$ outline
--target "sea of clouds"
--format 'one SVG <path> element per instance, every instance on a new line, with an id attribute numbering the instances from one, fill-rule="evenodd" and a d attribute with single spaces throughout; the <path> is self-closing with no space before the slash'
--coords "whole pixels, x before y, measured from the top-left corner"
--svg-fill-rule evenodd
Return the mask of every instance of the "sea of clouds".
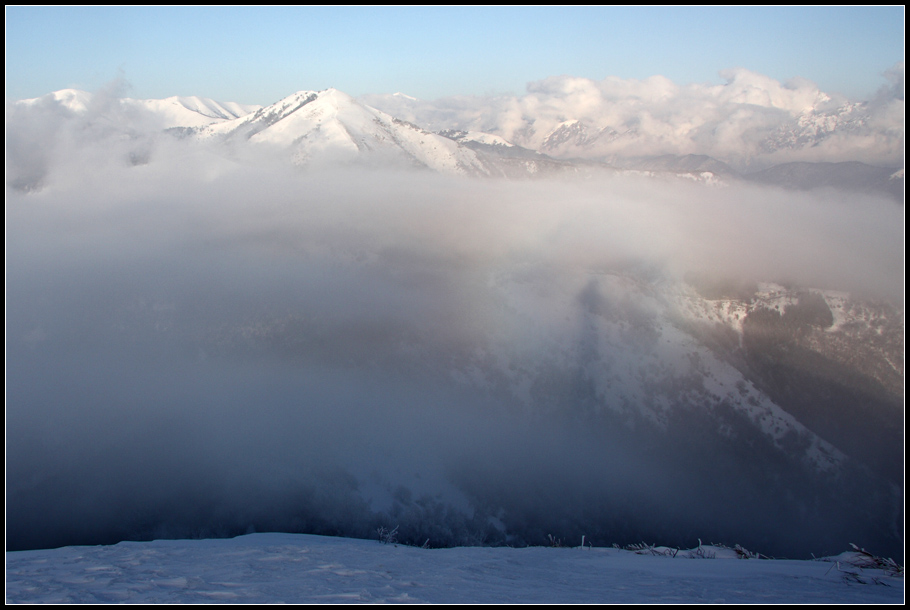
<path id="1" fill-rule="evenodd" d="M 600 536 L 704 535 L 705 528 L 732 537 L 753 527 L 763 541 L 797 533 L 797 525 L 755 520 L 757 510 L 684 490 L 700 476 L 659 460 L 615 431 L 592 435 L 557 404 L 537 418 L 496 396 L 451 383 L 448 365 L 480 350 L 506 320 L 520 338 L 522 320 L 512 315 L 490 283 L 499 274 L 521 274 L 543 298 L 562 289 L 566 276 L 620 269 L 674 279 L 693 271 L 747 279 L 778 280 L 901 301 L 903 292 L 903 208 L 887 198 L 825 190 L 802 193 L 738 183 L 717 189 L 682 181 L 610 176 L 585 180 L 482 180 L 417 171 L 344 169 L 309 172 L 294 166 L 284 151 L 181 140 L 157 131 L 154 117 L 115 104 L 116 96 L 98 95 L 87 113 L 75 113 L 49 99 L 30 106 L 7 104 L 7 549 L 97 543 L 133 538 L 207 536 L 273 530 L 372 536 L 377 526 L 405 523 L 437 544 L 480 542 L 510 519 L 519 541 L 542 543 L 550 530 L 575 532 L 583 519 L 620 514 Z M 525 98 L 496 101 L 498 126 L 533 109 L 543 125 L 581 108 L 599 118 L 609 105 L 619 122 L 638 115 L 655 142 L 694 142 L 721 108 L 748 98 L 753 114 L 791 112 L 818 100 L 808 85 L 780 86 L 772 97 L 755 85 L 756 75 L 737 71 L 725 88 L 678 87 L 661 78 L 630 82 L 557 78 L 532 85 Z M 664 130 L 686 112 L 694 127 L 685 133 Z M 481 505 L 494 497 L 511 515 Z M 732 147 L 737 138 L 718 137 L 716 147 Z"/>

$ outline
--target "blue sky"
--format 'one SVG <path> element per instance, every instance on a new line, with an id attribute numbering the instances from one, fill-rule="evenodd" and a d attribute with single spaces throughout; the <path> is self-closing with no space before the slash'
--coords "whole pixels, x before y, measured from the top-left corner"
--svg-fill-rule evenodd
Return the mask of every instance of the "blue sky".
<path id="1" fill-rule="evenodd" d="M 94 90 L 122 76 L 129 84 L 128 97 L 161 98 L 173 95 L 199 95 L 223 101 L 268 104 L 298 90 L 335 87 L 353 95 L 402 92 L 427 100 L 452 95 L 522 94 L 528 82 L 563 74 L 600 80 L 609 76 L 643 79 L 660 73 L 679 84 L 723 82 L 717 72 L 739 66 L 784 81 L 799 76 L 815 82 L 825 91 L 866 98 L 887 82 L 881 74 L 904 59 L 904 6 L 885 7 L 624 7 L 297 7 L 6 7 L 6 93 L 8 100 L 35 97 L 67 87 Z"/>

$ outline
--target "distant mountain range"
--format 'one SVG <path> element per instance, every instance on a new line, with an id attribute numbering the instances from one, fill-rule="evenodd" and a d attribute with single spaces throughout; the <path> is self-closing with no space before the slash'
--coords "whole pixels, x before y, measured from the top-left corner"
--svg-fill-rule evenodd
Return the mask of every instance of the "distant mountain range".
<path id="1" fill-rule="evenodd" d="M 695 84 L 681 86 L 658 76 L 643 81 L 610 77 L 600 81 L 564 75 L 528 84 L 525 94 L 477 97 L 459 96 L 426 101 L 399 95 L 366 95 L 361 99 L 369 105 L 432 130 L 449 129 L 489 132 L 518 145 L 561 159 L 605 160 L 666 155 L 705 155 L 718 159 L 746 174 L 786 162 L 859 161 L 882 167 L 904 167 L 904 103 L 902 74 L 890 74 L 893 84 L 866 101 L 855 101 L 821 91 L 812 82 L 797 80 L 783 83 L 741 68 L 722 73 L 727 82 L 721 85 Z"/>
<path id="2" fill-rule="evenodd" d="M 158 100 L 138 100 L 127 98 L 114 98 L 73 89 L 64 89 L 39 98 L 18 102 L 31 107 L 56 102 L 65 108 L 77 114 L 115 114 L 119 112 L 133 110 L 145 110 L 160 121 L 159 125 L 163 128 L 201 126 L 216 122 L 234 119 L 244 116 L 259 109 L 259 105 L 247 105 L 230 102 L 224 103 L 207 98 L 193 96 L 189 97 L 174 96 Z"/>
<path id="3" fill-rule="evenodd" d="M 645 137 L 633 128 L 620 132 L 608 127 L 599 128 L 579 120 L 565 120 L 545 134 L 526 135 L 514 142 L 494 133 L 453 128 L 432 131 L 367 105 L 338 90 L 300 91 L 266 107 L 219 102 L 201 97 L 171 97 L 159 101 L 110 98 L 70 89 L 16 103 L 22 109 L 56 103 L 78 116 L 106 116 L 126 130 L 157 128 L 176 136 L 201 140 L 256 144 L 286 149 L 293 162 L 300 165 L 341 163 L 374 166 L 403 165 L 454 174 L 515 177 L 604 172 L 654 173 L 712 183 L 741 180 L 793 189 L 836 188 L 888 195 L 903 202 L 904 182 L 903 168 L 873 166 L 857 160 L 842 162 L 787 162 L 756 170 L 739 170 L 719 159 L 700 154 L 625 155 L 608 153 L 596 143 Z M 782 124 L 763 145 L 769 150 L 808 149 L 841 132 L 854 133 L 864 125 L 862 105 L 855 104 L 827 114 L 812 109 L 792 124 Z M 391 100 L 398 104 L 416 104 L 420 101 L 398 94 L 370 99 Z M 531 117 L 528 126 L 538 124 Z"/>

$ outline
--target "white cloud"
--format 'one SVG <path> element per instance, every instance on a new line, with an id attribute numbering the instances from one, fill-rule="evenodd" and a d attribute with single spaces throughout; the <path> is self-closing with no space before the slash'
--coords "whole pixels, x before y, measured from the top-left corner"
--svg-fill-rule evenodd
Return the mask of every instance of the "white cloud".
<path id="1" fill-rule="evenodd" d="M 727 82 L 721 85 L 696 84 L 680 86 L 660 75 L 641 80 L 610 77 L 600 81 L 570 76 L 556 76 L 528 84 L 527 93 L 521 97 L 471 98 L 445 98 L 431 102 L 394 99 L 389 96 L 365 96 L 363 101 L 393 114 L 402 113 L 410 121 L 432 129 L 453 128 L 492 132 L 525 147 L 539 150 L 549 134 L 567 120 L 582 121 L 588 128 L 589 141 L 579 144 L 573 140 L 546 152 L 556 156 L 588 158 L 669 154 L 706 154 L 740 167 L 762 167 L 790 160 L 858 161 L 895 166 L 903 165 L 903 66 L 899 63 L 885 74 L 894 83 L 867 104 L 858 104 L 826 94 L 810 81 L 796 78 L 784 83 L 742 68 L 730 69 L 721 73 Z M 839 122 L 837 134 L 829 142 L 823 137 L 783 146 L 781 133 L 810 133 L 801 129 L 799 119 L 808 116 L 818 119 L 835 116 Z M 603 129 L 607 137 L 592 137 Z"/>

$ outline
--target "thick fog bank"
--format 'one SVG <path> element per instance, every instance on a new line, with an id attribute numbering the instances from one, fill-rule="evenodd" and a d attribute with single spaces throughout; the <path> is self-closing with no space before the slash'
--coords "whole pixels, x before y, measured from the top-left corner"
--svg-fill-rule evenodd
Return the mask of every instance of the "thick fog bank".
<path id="1" fill-rule="evenodd" d="M 314 173 L 166 141 L 150 144 L 148 162 L 134 165 L 90 147 L 80 159 L 54 152 L 37 191 L 7 190 L 7 550 L 161 537 L 215 536 L 274 530 L 374 537 L 378 527 L 399 527 L 399 539 L 416 544 L 546 544 L 550 534 L 576 545 L 583 534 L 596 544 L 647 541 L 691 546 L 699 538 L 790 556 L 840 552 L 850 543 L 897 549 L 889 491 L 856 475 L 817 474 L 776 451 L 766 438 L 718 436 L 715 417 L 698 409 L 699 381 L 680 381 L 678 406 L 658 428 L 629 404 L 615 410 L 587 374 L 588 354 L 622 369 L 626 354 L 591 345 L 589 325 L 613 315 L 631 352 L 670 339 L 645 286 L 693 272 L 788 281 L 902 302 L 902 210 L 891 201 L 834 192 L 793 193 L 756 187 L 710 188 L 678 182 L 625 179 L 507 182 L 458 179 L 417 172 L 342 171 Z M 627 291 L 604 282 L 604 276 L 630 278 Z"/>

